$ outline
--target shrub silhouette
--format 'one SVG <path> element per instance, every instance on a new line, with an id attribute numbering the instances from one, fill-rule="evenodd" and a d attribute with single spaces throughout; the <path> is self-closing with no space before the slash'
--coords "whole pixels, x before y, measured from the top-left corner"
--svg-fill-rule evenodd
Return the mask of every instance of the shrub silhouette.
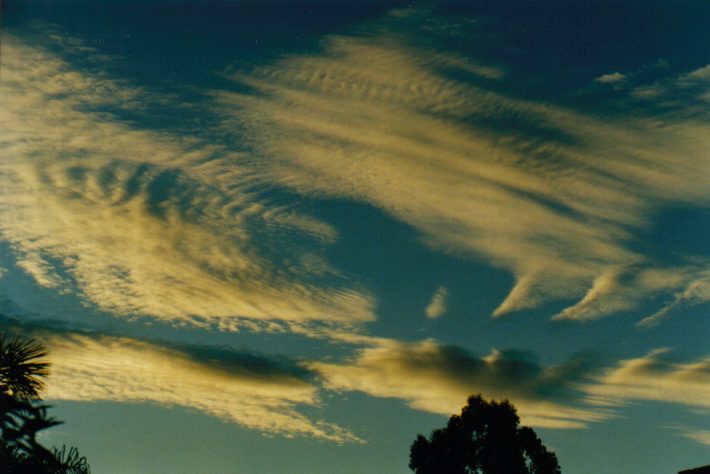
<path id="1" fill-rule="evenodd" d="M 417 474 L 560 474 L 560 469 L 555 454 L 545 448 L 531 427 L 519 427 L 519 418 L 513 405 L 507 401 L 499 402 L 488 402 L 478 395 L 469 397 L 468 403 L 462 410 L 460 415 L 452 415 L 445 428 L 434 430 L 428 439 L 419 434 L 411 446 L 409 467 Z"/>
<path id="2" fill-rule="evenodd" d="M 90 468 L 85 458 L 80 456 L 76 448 L 47 449 L 37 441 L 37 433 L 62 423 L 47 414 L 48 407 L 42 403 L 40 395 L 49 372 L 49 364 L 43 360 L 47 355 L 46 348 L 34 340 L 9 339 L 4 334 L 0 339 L 0 472 L 19 474 L 90 474 Z"/>

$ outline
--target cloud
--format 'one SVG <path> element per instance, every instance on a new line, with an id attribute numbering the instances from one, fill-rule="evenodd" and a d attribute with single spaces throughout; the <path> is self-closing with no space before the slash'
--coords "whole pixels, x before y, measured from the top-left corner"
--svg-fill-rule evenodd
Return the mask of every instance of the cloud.
<path id="1" fill-rule="evenodd" d="M 126 403 L 151 403 L 167 406 L 178 406 L 200 411 L 211 416 L 271 435 L 307 436 L 340 443 L 362 441 L 349 431 L 326 421 L 314 420 L 299 411 L 299 407 L 316 407 L 320 405 L 319 392 L 310 372 L 293 361 L 281 360 L 247 352 L 207 347 L 169 345 L 125 337 L 77 332 L 55 326 L 36 323 L 18 326 L 16 321 L 0 317 L 2 329 L 17 332 L 23 337 L 30 335 L 44 343 L 49 352 L 50 376 L 45 398 L 49 400 L 92 401 L 110 401 Z"/>
<path id="2" fill-rule="evenodd" d="M 703 445 L 710 446 L 710 431 L 693 428 L 689 427 L 676 426 L 671 428 L 677 431 L 679 435 L 692 440 Z"/>
<path id="3" fill-rule="evenodd" d="M 448 295 L 448 290 L 443 286 L 438 288 L 434 294 L 430 303 L 427 307 L 425 311 L 426 316 L 431 319 L 435 319 L 440 317 L 446 312 L 447 308 L 446 302 Z"/>
<path id="4" fill-rule="evenodd" d="M 510 399 L 519 410 L 523 423 L 535 426 L 554 428 L 581 428 L 590 422 L 599 421 L 609 416 L 608 412 L 599 408 L 587 409 L 575 406 L 575 400 L 582 397 L 576 386 L 583 381 L 590 371 L 589 361 L 580 357 L 558 366 L 542 367 L 527 354 L 511 351 L 494 351 L 486 357 L 478 357 L 458 347 L 441 345 L 431 340 L 409 343 L 394 341 L 382 341 L 379 345 L 363 349 L 349 363 L 335 364 L 316 362 L 310 364 L 310 368 L 320 373 L 327 389 L 341 391 L 361 391 L 372 396 L 405 399 L 411 408 L 448 415 L 457 411 L 470 394 L 482 393 L 485 398 Z"/>
<path id="5" fill-rule="evenodd" d="M 701 117 L 705 117 L 706 103 L 710 101 L 710 64 L 694 70 L 678 74 L 668 75 L 650 82 L 635 84 L 631 91 L 631 96 L 642 101 L 650 102 L 664 109 L 683 110 L 687 113 L 694 113 Z"/>
<path id="6" fill-rule="evenodd" d="M 225 138 L 246 142 L 242 152 L 196 137 L 139 128 L 106 111 L 129 109 L 135 116 L 152 101 L 167 109 L 180 106 L 92 70 L 79 70 L 59 57 L 8 36 L 3 57 L 3 120 L 10 125 L 1 137 L 5 159 L 0 167 L 2 238 L 11 244 L 18 264 L 40 284 L 61 289 L 76 284 L 82 296 L 103 310 L 126 315 L 151 315 L 175 321 L 219 324 L 224 328 L 269 321 L 357 323 L 373 319 L 374 297 L 328 264 L 321 250 L 337 239 L 337 230 L 299 210 L 298 204 L 273 198 L 270 192 L 283 186 L 302 195 L 343 197 L 372 203 L 418 230 L 425 243 L 444 252 L 483 259 L 512 273 L 516 282 L 492 315 L 499 316 L 558 300 L 574 301 L 554 318 L 589 320 L 632 309 L 654 297 L 677 294 L 703 278 L 707 255 L 691 261 L 681 254 L 671 267 L 658 261 L 643 240 L 659 208 L 708 206 L 708 168 L 700 158 L 709 145 L 707 122 L 677 112 L 648 117 L 601 118 L 575 110 L 505 95 L 505 70 L 438 48 L 434 38 L 423 48 L 436 26 L 434 19 L 416 31 L 423 13 L 400 10 L 352 35 L 327 37 L 319 54 L 291 56 L 232 75 L 249 93 L 215 91 L 213 104 L 222 115 Z M 677 77 L 695 84 L 705 76 L 702 68 Z M 74 54 L 93 54 L 66 40 Z"/>
<path id="7" fill-rule="evenodd" d="M 108 77 L 99 69 L 78 69 L 56 55 L 5 34 L 3 42 L 0 120 L 5 124 L 0 141 L 3 157 L 0 167 L 0 237 L 10 244 L 18 266 L 32 276 L 38 284 L 64 291 L 78 290 L 81 296 L 103 310 L 130 317 L 146 315 L 179 323 L 214 324 L 229 330 L 238 327 L 242 318 L 258 321 L 326 321 L 349 325 L 372 319 L 373 298 L 320 257 L 323 248 L 338 239 L 335 228 L 269 196 L 269 186 L 252 175 L 245 155 L 218 144 L 208 144 L 198 137 L 140 128 L 120 119 L 123 109 L 138 117 L 153 101 L 166 108 L 169 101 Z"/>
<path id="8" fill-rule="evenodd" d="M 707 185 L 709 170 L 701 158 L 710 144 L 708 123 L 678 116 L 601 118 L 570 109 L 509 96 L 479 80 L 470 80 L 456 67 L 465 60 L 432 46 L 424 52 L 408 44 L 407 37 L 427 34 L 400 14 L 399 30 L 385 32 L 376 25 L 357 34 L 327 38 L 319 54 L 293 56 L 232 75 L 232 79 L 254 93 L 214 92 L 215 100 L 225 111 L 224 129 L 247 128 L 250 146 L 262 160 L 262 174 L 304 195 L 343 197 L 372 203 L 418 230 L 428 245 L 446 252 L 484 259 L 513 273 L 515 285 L 493 314 L 497 316 L 563 299 L 579 300 L 556 317 L 579 320 L 593 319 L 631 308 L 653 296 L 676 292 L 694 280 L 706 261 L 691 263 L 679 258 L 676 277 L 664 279 L 666 286 L 649 283 L 648 275 L 669 270 L 635 242 L 652 223 L 656 211 L 666 205 L 691 206 L 710 203 Z"/>
<path id="9" fill-rule="evenodd" d="M 691 266 L 682 268 L 647 269 L 629 268 L 612 268 L 597 278 L 590 289 L 578 303 L 565 309 L 553 317 L 553 319 L 562 319 L 581 320 L 592 319 L 598 315 L 633 309 L 637 303 L 644 298 L 670 288 L 681 288 L 672 301 L 650 316 L 644 318 L 636 324 L 640 327 L 648 327 L 653 325 L 670 312 L 681 307 L 690 307 L 710 300 L 707 271 L 699 267 Z"/>
<path id="10" fill-rule="evenodd" d="M 616 90 L 626 90 L 633 89 L 634 84 L 642 81 L 650 75 L 657 75 L 670 67 L 670 63 L 661 58 L 654 61 L 643 65 L 633 70 L 622 72 L 616 71 L 596 77 L 592 82 L 610 85 Z"/>
<path id="11" fill-rule="evenodd" d="M 705 274 L 703 278 L 691 281 L 685 289 L 675 294 L 673 301 L 655 313 L 642 319 L 636 325 L 646 328 L 651 327 L 657 324 L 670 313 L 675 310 L 686 307 L 691 306 L 710 301 L 710 275 Z"/>
<path id="12" fill-rule="evenodd" d="M 257 371 L 248 365 L 239 365 L 235 363 L 207 364 L 197 362 L 182 352 L 126 338 L 89 338 L 76 335 L 50 338 L 47 342 L 52 359 L 52 378 L 46 396 L 49 400 L 144 402 L 193 408 L 224 420 L 267 433 L 290 436 L 305 435 L 340 442 L 358 440 L 355 436 L 343 429 L 326 422 L 314 422 L 296 410 L 296 405 L 318 406 L 317 387 L 291 374 Z"/>
<path id="13" fill-rule="evenodd" d="M 710 407 L 710 358 L 703 358 L 689 362 L 677 362 L 670 359 L 668 350 L 657 349 L 641 357 L 621 361 L 614 367 L 608 368 L 596 379 L 594 384 L 587 387 L 585 391 L 599 403 L 611 405 L 619 405 L 639 400 L 671 403 L 706 409 Z"/>
<path id="14" fill-rule="evenodd" d="M 390 340 L 381 340 L 371 346 L 359 350 L 352 359 L 339 363 L 311 362 L 309 367 L 323 377 L 325 388 L 338 391 L 361 391 L 371 396 L 403 399 L 414 409 L 446 415 L 455 413 L 471 394 L 481 393 L 486 398 L 510 400 L 518 409 L 523 423 L 534 426 L 553 428 L 584 428 L 590 423 L 603 421 L 617 416 L 619 407 L 641 401 L 669 403 L 693 409 L 707 409 L 710 405 L 710 359 L 704 358 L 688 362 L 674 362 L 665 357 L 667 350 L 655 350 L 642 357 L 620 361 L 612 365 L 605 365 L 588 355 L 578 355 L 559 365 L 544 366 L 528 353 L 493 350 L 488 356 L 479 357 L 459 347 L 439 344 L 435 341 L 405 342 Z"/>
<path id="15" fill-rule="evenodd" d="M 607 84 L 614 84 L 624 82 L 628 77 L 624 74 L 617 72 L 605 74 L 594 79 L 595 83 L 596 82 Z"/>

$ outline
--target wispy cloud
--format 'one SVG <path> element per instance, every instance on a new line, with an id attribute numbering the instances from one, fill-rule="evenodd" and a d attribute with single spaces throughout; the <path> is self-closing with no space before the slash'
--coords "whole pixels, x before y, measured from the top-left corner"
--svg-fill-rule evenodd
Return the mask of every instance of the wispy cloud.
<path id="1" fill-rule="evenodd" d="M 466 79 L 457 61 L 433 47 L 424 52 L 407 44 L 403 36 L 373 28 L 362 34 L 329 38 L 320 54 L 288 57 L 273 64 L 234 74 L 233 80 L 254 90 L 254 94 L 215 92 L 215 97 L 228 114 L 224 127 L 247 127 L 254 151 L 264 158 L 263 174 L 304 194 L 327 194 L 370 202 L 418 229 L 429 245 L 447 252 L 481 256 L 513 273 L 517 282 L 493 314 L 497 316 L 557 299 L 579 298 L 578 302 L 561 312 L 557 318 L 587 320 L 626 310 L 654 295 L 676 292 L 696 279 L 706 262 L 677 261 L 677 272 L 657 263 L 654 256 L 633 243 L 651 223 L 656 210 L 670 204 L 691 206 L 708 202 L 709 167 L 703 159 L 710 144 L 708 123 L 675 116 L 604 119 L 565 108 L 507 96 Z M 419 34 L 403 13 L 399 25 L 408 35 Z"/>
<path id="2" fill-rule="evenodd" d="M 447 288 L 442 286 L 438 288 L 434 294 L 430 303 L 425 310 L 426 316 L 431 319 L 435 319 L 441 317 L 445 313 L 447 309 L 447 305 L 446 301 L 448 296 L 448 292 Z"/>
<path id="3" fill-rule="evenodd" d="M 710 65 L 706 65 L 697 69 L 681 73 L 667 74 L 662 77 L 651 80 L 630 82 L 627 85 L 633 98 L 650 103 L 665 109 L 685 111 L 685 113 L 692 113 L 706 118 L 707 104 L 710 100 Z"/>
<path id="4" fill-rule="evenodd" d="M 710 301 L 710 276 L 706 273 L 703 278 L 691 281 L 683 290 L 674 295 L 673 301 L 655 313 L 642 319 L 637 324 L 641 327 L 647 328 L 657 324 L 671 312 L 682 308 L 686 306 L 691 306 L 695 304 Z"/>
<path id="5" fill-rule="evenodd" d="M 0 167 L 0 236 L 11 244 L 18 266 L 34 277 L 38 284 L 65 290 L 77 289 L 83 297 L 103 310 L 130 316 L 149 315 L 173 321 L 216 324 L 224 328 L 238 327 L 240 318 L 297 322 L 319 320 L 349 324 L 372 319 L 372 298 L 320 258 L 320 249 L 337 239 L 337 231 L 325 223 L 267 197 L 268 187 L 252 175 L 244 155 L 190 136 L 155 131 L 128 124 L 106 110 L 129 109 L 138 116 L 146 103 L 163 101 L 138 88 L 111 79 L 99 71 L 80 70 L 56 55 L 5 34 L 3 40 L 0 122 L 4 123 L 0 141 L 3 157 Z"/>
<path id="6" fill-rule="evenodd" d="M 679 435 L 704 445 L 710 446 L 710 431 L 695 428 L 680 426 L 672 426 L 670 428 L 678 432 Z"/>
<path id="7" fill-rule="evenodd" d="M 288 436 L 308 436 L 336 442 L 362 442 L 359 438 L 343 428 L 329 422 L 313 419 L 299 411 L 304 407 L 314 408 L 320 405 L 319 390 L 312 373 L 297 363 L 242 351 L 188 345 L 178 346 L 110 335 L 75 332 L 47 325 L 18 325 L 16 321 L 0 317 L 0 326 L 5 331 L 19 331 L 24 338 L 31 334 L 48 348 L 51 373 L 45 398 L 50 400 L 93 401 L 110 401 L 126 403 L 152 403 L 167 406 L 178 406 L 200 411 L 214 417 L 268 434 Z"/>
<path id="8" fill-rule="evenodd" d="M 702 408 L 710 408 L 710 358 L 703 358 L 689 362 L 679 362 L 671 360 L 668 350 L 659 349 L 650 352 L 645 356 L 621 361 L 617 366 L 606 369 L 597 379 L 595 384 L 589 386 L 586 390 L 598 403 L 617 405 L 639 400 L 664 402 Z"/>
<path id="9" fill-rule="evenodd" d="M 51 336 L 47 341 L 52 363 L 52 377 L 46 397 L 51 400 L 144 402 L 187 407 L 266 433 L 290 436 L 301 435 L 341 442 L 359 440 L 353 434 L 331 423 L 314 421 L 298 411 L 298 405 L 314 406 L 319 404 L 317 389 L 314 385 L 292 374 L 256 370 L 248 364 L 228 363 L 216 364 L 201 363 L 183 352 L 127 338 L 91 338 L 78 335 Z"/>

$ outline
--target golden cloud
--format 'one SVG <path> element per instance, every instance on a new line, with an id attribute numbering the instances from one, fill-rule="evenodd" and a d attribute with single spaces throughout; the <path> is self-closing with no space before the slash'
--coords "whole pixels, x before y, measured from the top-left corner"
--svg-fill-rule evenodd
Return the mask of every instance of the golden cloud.
<path id="1" fill-rule="evenodd" d="M 671 403 L 706 409 L 710 407 L 710 358 L 703 358 L 690 362 L 675 362 L 668 358 L 668 350 L 657 349 L 642 357 L 621 361 L 617 366 L 608 369 L 590 386 L 585 390 L 594 398 L 597 403 L 615 405 L 641 400 Z"/>
<path id="2" fill-rule="evenodd" d="M 214 417 L 266 433 L 288 436 L 308 436 L 338 442 L 360 442 L 359 438 L 339 426 L 323 421 L 314 421 L 298 411 L 297 406 L 319 406 L 318 388 L 303 378 L 285 371 L 256 369 L 247 363 L 200 361 L 186 352 L 124 337 L 94 336 L 68 333 L 44 336 L 51 358 L 51 381 L 45 397 L 52 400 L 136 402 L 185 407 L 201 411 Z"/>
<path id="3" fill-rule="evenodd" d="M 382 340 L 378 345 L 361 350 L 353 360 L 342 364 L 314 362 L 309 366 L 321 374 L 328 389 L 340 391 L 360 391 L 376 397 L 399 398 L 407 401 L 411 408 L 447 415 L 455 413 L 471 394 L 482 393 L 486 398 L 510 399 L 519 410 L 523 422 L 533 426 L 553 428 L 581 428 L 590 422 L 602 420 L 610 415 L 608 411 L 597 407 L 590 409 L 573 406 L 574 399 L 580 395 L 576 390 L 577 378 L 585 372 L 573 363 L 566 366 L 544 368 L 520 354 L 503 353 L 495 351 L 487 357 L 479 358 L 459 348 L 441 345 L 431 340 L 409 343 Z M 564 393 L 571 390 L 576 396 Z"/>
<path id="4" fill-rule="evenodd" d="M 264 159 L 263 174 L 306 195 L 323 193 L 370 202 L 419 230 L 430 245 L 448 252 L 481 256 L 513 273 L 517 282 L 495 312 L 496 316 L 563 298 L 580 298 L 556 317 L 568 319 L 593 319 L 633 307 L 640 301 L 654 294 L 677 291 L 697 278 L 702 265 L 683 261 L 666 286 L 645 285 L 645 273 L 662 270 L 648 254 L 628 243 L 650 224 L 654 210 L 664 205 L 709 202 L 707 160 L 701 160 L 710 145 L 709 124 L 682 117 L 603 119 L 559 106 L 509 97 L 478 82 L 462 79 L 464 59 L 432 49 L 424 52 L 408 45 L 402 35 L 384 33 L 373 26 L 374 33 L 328 38 L 320 54 L 288 57 L 269 65 L 233 74 L 232 79 L 257 91 L 253 94 L 218 91 L 213 94 L 229 116 L 224 125 L 227 131 L 236 123 L 249 130 L 250 144 Z"/>
<path id="5" fill-rule="evenodd" d="M 263 196 L 265 189 L 244 164 L 244 156 L 190 137 L 136 128 L 99 109 L 109 106 L 133 108 L 152 99 L 143 91 L 93 73 L 77 70 L 57 56 L 4 35 L 3 42 L 0 120 L 5 124 L 2 134 L 3 161 L 0 165 L 0 234 L 13 248 L 18 266 L 34 277 L 38 284 L 67 290 L 76 285 L 82 296 L 103 310 L 130 316 L 149 315 L 170 321 L 215 324 L 228 329 L 240 325 L 238 317 L 261 321 L 282 320 L 291 322 L 322 321 L 350 324 L 372 319 L 372 297 L 356 287 L 319 256 L 319 249 L 338 238 L 334 228 L 289 206 L 271 202 Z M 311 242 L 310 247 L 299 248 L 283 236 L 296 235 Z"/>
<path id="6" fill-rule="evenodd" d="M 494 351 L 486 357 L 478 357 L 458 347 L 442 345 L 432 340 L 405 342 L 383 339 L 360 351 L 350 360 L 339 363 L 312 362 L 309 367 L 321 374 L 326 388 L 338 391 L 361 391 L 371 396 L 404 399 L 411 408 L 446 415 L 457 412 L 469 395 L 480 393 L 487 398 L 510 400 L 518 409 L 523 423 L 533 426 L 552 428 L 584 428 L 590 423 L 603 421 L 616 416 L 617 407 L 627 404 L 642 401 L 669 403 L 697 409 L 707 409 L 710 405 L 710 359 L 705 358 L 683 363 L 673 362 L 662 356 L 668 351 L 656 350 L 642 357 L 621 361 L 616 365 L 603 368 L 584 357 L 573 358 L 560 365 L 542 366 L 527 354 L 508 351 Z"/>

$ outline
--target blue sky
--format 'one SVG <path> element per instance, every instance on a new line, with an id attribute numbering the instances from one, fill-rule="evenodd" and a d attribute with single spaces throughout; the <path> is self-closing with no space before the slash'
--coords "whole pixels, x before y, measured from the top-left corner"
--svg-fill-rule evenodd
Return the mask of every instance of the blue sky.
<path id="1" fill-rule="evenodd" d="M 167 472 L 261 473 L 280 472 L 406 473 L 411 440 L 440 426 L 473 394 L 510 399 L 569 473 L 670 472 L 707 463 L 710 452 L 710 370 L 708 309 L 710 305 L 710 115 L 710 7 L 704 2 L 522 2 L 120 1 L 54 2 L 3 1 L 0 94 L 0 309 L 2 327 L 41 339 L 49 348 L 53 370 L 46 395 L 65 424 L 45 436 L 46 443 L 77 445 L 98 473 Z"/>

